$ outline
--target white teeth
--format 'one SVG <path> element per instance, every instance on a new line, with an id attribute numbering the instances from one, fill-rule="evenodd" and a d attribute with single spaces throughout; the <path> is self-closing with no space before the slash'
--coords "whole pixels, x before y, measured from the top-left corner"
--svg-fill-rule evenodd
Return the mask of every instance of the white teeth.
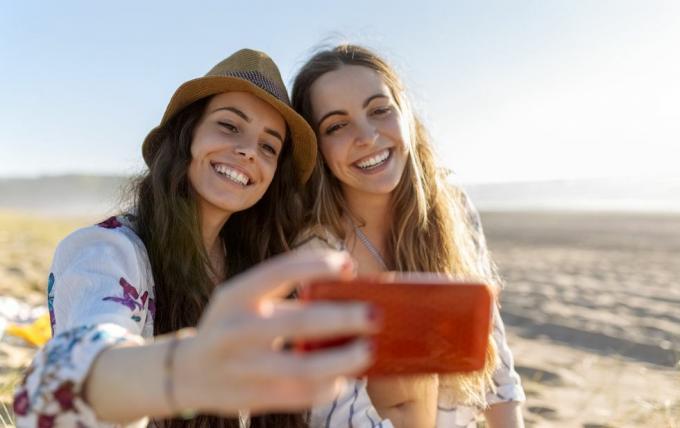
<path id="1" fill-rule="evenodd" d="M 245 186 L 249 183 L 249 178 L 244 174 L 225 165 L 221 164 L 217 164 L 213 166 L 215 170 L 222 175 L 241 185 Z"/>
<path id="2" fill-rule="evenodd" d="M 385 150 L 376 155 L 369 158 L 360 162 L 356 163 L 357 166 L 364 169 L 372 168 L 381 164 L 389 157 L 389 149 L 385 149 Z"/>

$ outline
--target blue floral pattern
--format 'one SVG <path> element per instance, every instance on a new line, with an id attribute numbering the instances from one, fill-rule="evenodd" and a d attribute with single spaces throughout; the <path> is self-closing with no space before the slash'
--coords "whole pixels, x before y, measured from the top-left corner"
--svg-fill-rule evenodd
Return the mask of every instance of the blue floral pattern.
<path id="1" fill-rule="evenodd" d="M 89 415 L 79 412 L 83 405 L 82 398 L 82 382 L 77 382 L 72 379 L 64 378 L 63 373 L 77 371 L 83 360 L 92 361 L 101 350 L 130 339 L 128 333 L 121 327 L 113 324 L 80 326 L 57 335 L 37 354 L 31 366 L 26 372 L 15 396 L 13 409 L 17 418 L 17 426 L 28 426 L 49 427 L 56 426 L 57 418 L 61 423 L 69 420 L 68 426 L 87 426 Z M 39 374 L 38 383 L 29 387 L 29 379 L 35 374 Z"/>
<path id="2" fill-rule="evenodd" d="M 54 289 L 55 279 L 54 275 L 51 271 L 48 278 L 48 297 L 47 297 L 50 320 L 51 330 L 52 336 L 54 336 L 54 329 L 56 322 L 54 311 Z"/>

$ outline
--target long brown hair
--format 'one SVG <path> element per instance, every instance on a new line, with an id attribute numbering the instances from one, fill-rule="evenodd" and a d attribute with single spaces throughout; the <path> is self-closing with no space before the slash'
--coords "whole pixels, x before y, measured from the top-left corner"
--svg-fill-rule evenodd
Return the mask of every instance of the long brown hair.
<path id="1" fill-rule="evenodd" d="M 389 230 L 386 251 L 392 256 L 396 271 L 442 272 L 459 277 L 482 279 L 494 286 L 500 286 L 501 282 L 492 263 L 485 253 L 484 238 L 477 224 L 478 219 L 463 191 L 447 182 L 447 171 L 437 166 L 435 154 L 426 129 L 410 107 L 402 83 L 390 65 L 367 48 L 346 44 L 316 53 L 302 67 L 295 78 L 292 93 L 292 105 L 310 124 L 314 124 L 311 88 L 315 81 L 324 74 L 348 65 L 362 66 L 374 70 L 383 78 L 410 130 L 409 155 L 403 174 L 391 197 L 392 211 L 397 213 Z M 326 225 L 339 239 L 346 239 L 342 216 L 350 211 L 344 198 L 340 183 L 319 155 L 308 189 L 306 204 L 309 210 L 308 227 Z M 484 393 L 487 388 L 493 388 L 491 374 L 496 364 L 495 348 L 491 339 L 485 372 L 472 375 L 445 376 L 440 380 L 461 402 L 485 405 Z"/>
<path id="2" fill-rule="evenodd" d="M 205 97 L 184 109 L 168 122 L 160 135 L 162 141 L 149 168 L 133 185 L 134 200 L 132 210 L 136 216 L 135 227 L 147 250 L 154 282 L 154 291 L 156 299 L 156 315 L 154 321 L 154 334 L 158 335 L 197 325 L 214 287 L 206 267 L 210 265 L 201 234 L 197 204 L 188 176 L 194 130 L 201 118 L 209 99 Z M 228 278 L 273 255 L 286 251 L 299 228 L 302 215 L 299 187 L 294 168 L 290 137 L 284 143 L 273 181 L 261 200 L 249 209 L 231 215 L 220 233 L 226 248 L 225 264 Z M 271 414 L 251 417 L 251 427 L 272 426 L 294 428 L 307 427 L 306 414 Z M 239 427 L 238 419 L 201 415 L 190 421 L 176 420 L 163 421 L 164 427 Z"/>

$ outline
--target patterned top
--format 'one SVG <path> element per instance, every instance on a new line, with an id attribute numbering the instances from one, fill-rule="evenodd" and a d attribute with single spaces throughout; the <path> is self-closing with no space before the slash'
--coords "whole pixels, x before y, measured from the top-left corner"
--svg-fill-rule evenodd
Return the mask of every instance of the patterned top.
<path id="1" fill-rule="evenodd" d="M 315 407 L 311 413 L 310 428 L 343 428 L 347 427 L 358 428 L 394 428 L 390 419 L 382 419 L 372 404 L 367 391 L 367 378 L 351 380 L 344 392 L 329 405 Z M 497 307 L 494 307 L 492 338 L 497 348 L 497 368 L 491 377 L 496 390 L 487 392 L 486 399 L 488 405 L 505 402 L 526 400 L 519 375 L 514 368 L 513 356 L 506 340 L 504 325 Z M 436 428 L 474 428 L 478 419 L 484 409 L 460 405 L 449 401 L 450 394 L 443 394 L 440 387 L 436 420 Z M 479 215 L 467 197 L 463 194 L 464 207 L 467 211 L 469 222 L 476 231 L 475 242 L 478 252 L 477 262 L 481 264 L 480 271 L 489 274 L 495 269 L 489 256 Z M 296 248 L 330 248 L 338 250 L 346 250 L 346 244 L 335 236 L 327 228 L 317 227 L 303 234 Z"/>
<path id="2" fill-rule="evenodd" d="M 152 276 L 145 247 L 132 228 L 126 216 L 111 218 L 97 225 L 81 229 L 71 234 L 60 243 L 56 251 L 48 279 L 48 307 L 54 336 L 36 355 L 15 393 L 14 406 L 17 427 L 112 427 L 119 426 L 100 421 L 82 396 L 83 383 L 95 359 L 103 350 L 120 343 L 143 343 L 145 338 L 152 338 L 155 307 Z M 149 419 L 145 418 L 125 426 L 134 427 L 146 427 Z"/>

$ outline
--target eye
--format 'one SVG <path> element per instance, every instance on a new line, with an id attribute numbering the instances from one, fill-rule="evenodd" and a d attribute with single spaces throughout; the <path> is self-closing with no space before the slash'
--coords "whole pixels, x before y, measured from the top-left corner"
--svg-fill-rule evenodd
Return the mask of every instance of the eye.
<path id="1" fill-rule="evenodd" d="M 223 128 L 232 133 L 238 133 L 238 128 L 234 125 L 228 122 L 219 121 L 218 124 Z"/>
<path id="2" fill-rule="evenodd" d="M 391 112 L 393 107 L 389 106 L 385 106 L 387 107 L 377 107 L 370 113 L 374 116 L 383 116 Z"/>
<path id="3" fill-rule="evenodd" d="M 267 143 L 263 143 L 259 146 L 261 146 L 262 150 L 272 156 L 276 156 L 278 154 L 276 148 L 271 144 Z"/>
<path id="4" fill-rule="evenodd" d="M 345 127 L 348 124 L 345 122 L 341 122 L 339 123 L 333 124 L 328 127 L 325 132 L 326 135 L 330 135 L 339 130 Z"/>

